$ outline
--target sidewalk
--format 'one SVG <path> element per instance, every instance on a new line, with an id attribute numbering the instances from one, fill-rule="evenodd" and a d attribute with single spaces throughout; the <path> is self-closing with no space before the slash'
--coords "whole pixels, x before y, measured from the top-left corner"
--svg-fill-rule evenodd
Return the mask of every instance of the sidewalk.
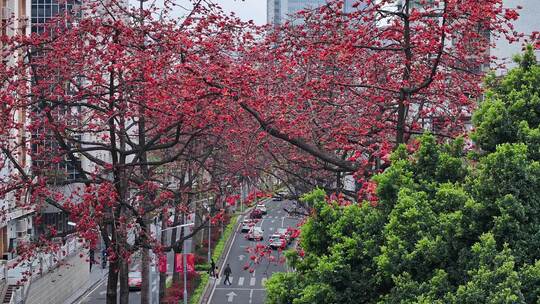
<path id="1" fill-rule="evenodd" d="M 84 253 L 82 258 L 77 254 L 66 259 L 66 264 L 59 267 L 32 282 L 27 297 L 26 304 L 58 303 L 57 304 L 67 303 L 71 304 L 79 298 L 89 289 L 102 280 L 107 275 L 107 270 L 103 270 L 99 265 L 93 265 L 91 274 L 89 271 L 89 264 Z"/>

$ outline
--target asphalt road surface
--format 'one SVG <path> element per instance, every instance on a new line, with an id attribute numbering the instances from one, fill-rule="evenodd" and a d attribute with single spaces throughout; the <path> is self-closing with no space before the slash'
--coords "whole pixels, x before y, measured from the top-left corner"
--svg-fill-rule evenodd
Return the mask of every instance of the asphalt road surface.
<path id="1" fill-rule="evenodd" d="M 249 258 L 250 254 L 246 252 L 246 247 L 253 247 L 258 243 L 254 241 L 249 241 L 245 238 L 245 234 L 238 229 L 233 236 L 233 242 L 229 250 L 226 254 L 226 261 L 225 265 L 229 262 L 232 272 L 230 279 L 232 285 L 223 285 L 224 277 L 222 268 L 220 271 L 219 283 L 215 284 L 208 303 L 213 304 L 263 304 L 265 301 L 265 295 L 264 282 L 275 272 L 286 272 L 285 265 L 276 262 L 271 263 L 266 260 L 255 266 L 255 271 L 252 273 L 243 269 L 245 264 Z M 283 208 L 290 209 L 292 202 L 288 201 L 270 201 L 266 203 L 267 209 L 267 214 L 255 225 L 262 227 L 264 234 L 264 238 L 263 243 L 268 244 L 269 237 L 279 228 L 295 227 L 299 219 L 289 217 Z M 276 250 L 272 254 L 278 258 L 280 253 Z"/>

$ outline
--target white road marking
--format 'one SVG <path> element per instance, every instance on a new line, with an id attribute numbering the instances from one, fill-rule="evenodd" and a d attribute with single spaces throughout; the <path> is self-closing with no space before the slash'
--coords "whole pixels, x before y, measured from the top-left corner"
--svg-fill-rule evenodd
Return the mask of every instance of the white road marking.
<path id="1" fill-rule="evenodd" d="M 251 289 L 250 292 L 250 296 L 249 303 L 251 304 L 252 303 L 253 289 Z"/>
<path id="2" fill-rule="evenodd" d="M 96 291 L 101 285 L 104 285 L 102 284 L 108 280 L 101 280 L 103 281 L 96 286 L 96 287 L 86 294 L 86 296 L 81 299 L 82 300 L 77 303 L 80 304 L 85 303 L 85 301 L 88 297 L 90 295 Z"/>
<path id="3" fill-rule="evenodd" d="M 231 291 L 230 293 L 226 294 L 226 295 L 228 298 L 228 302 L 232 302 L 234 297 L 238 295 L 237 294 Z"/>
<path id="4" fill-rule="evenodd" d="M 98 293 L 100 294 L 98 295 L 102 296 L 106 294 L 108 292 L 105 290 Z"/>
<path id="5" fill-rule="evenodd" d="M 245 278 L 244 277 L 240 277 L 238 283 L 239 286 L 243 286 Z"/>
<path id="6" fill-rule="evenodd" d="M 250 286 L 254 286 L 256 283 L 256 278 L 254 277 L 253 276 L 250 280 Z"/>
<path id="7" fill-rule="evenodd" d="M 274 230 L 274 227 L 269 227 L 270 232 L 271 231 Z"/>
<path id="8" fill-rule="evenodd" d="M 284 225 L 284 221 L 285 217 L 282 218 L 281 226 L 283 229 Z"/>

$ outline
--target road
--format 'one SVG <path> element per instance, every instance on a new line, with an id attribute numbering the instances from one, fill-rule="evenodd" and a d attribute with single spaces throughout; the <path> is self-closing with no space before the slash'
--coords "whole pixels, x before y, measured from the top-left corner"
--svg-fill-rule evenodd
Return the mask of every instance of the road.
<path id="1" fill-rule="evenodd" d="M 233 242 L 227 254 L 226 261 L 230 264 L 232 271 L 231 279 L 232 285 L 223 286 L 223 281 L 222 268 L 221 270 L 220 281 L 211 292 L 209 303 L 214 304 L 232 304 L 236 303 L 247 304 L 264 304 L 265 292 L 263 284 L 271 275 L 274 272 L 280 272 L 285 271 L 285 265 L 277 263 L 270 263 L 266 260 L 256 266 L 253 274 L 242 268 L 249 258 L 250 254 L 246 252 L 246 248 L 255 246 L 258 242 L 245 240 L 245 234 L 238 231 L 233 235 Z M 299 219 L 289 218 L 283 208 L 289 209 L 292 202 L 288 201 L 269 201 L 267 204 L 267 214 L 256 224 L 264 230 L 264 242 L 266 243 L 270 236 L 279 228 L 295 227 Z M 102 304 L 106 302 L 106 280 L 103 280 L 96 286 L 83 296 L 76 304 Z M 129 297 L 129 304 L 140 304 L 140 291 L 131 291 Z M 170 252 L 167 256 L 168 270 L 171 273 L 173 266 L 173 256 Z M 130 270 L 135 270 L 139 269 L 139 261 L 135 261 Z M 156 276 L 155 267 L 151 266 L 152 276 Z M 150 290 L 157 288 L 157 285 L 151 285 Z M 275 251 L 273 254 L 277 257 L 279 252 Z M 188 249 L 190 244 L 185 244 Z"/>
<path id="2" fill-rule="evenodd" d="M 271 263 L 264 261 L 255 266 L 255 271 L 251 273 L 243 268 L 249 258 L 250 254 L 245 251 L 247 247 L 253 248 L 257 242 L 246 240 L 244 234 L 237 230 L 233 237 L 233 242 L 229 250 L 226 254 L 226 263 L 229 263 L 232 271 L 231 279 L 232 285 L 223 285 L 223 269 L 220 269 L 220 274 L 219 283 L 215 284 L 210 296 L 209 304 L 263 304 L 265 299 L 265 290 L 263 286 L 264 282 L 275 272 L 281 272 L 285 271 L 285 265 L 278 263 Z M 265 245 L 270 236 L 279 228 L 295 227 L 298 221 L 298 219 L 288 217 L 287 213 L 282 209 L 285 207 L 289 209 L 292 202 L 288 201 L 270 201 L 266 203 L 267 209 L 267 214 L 256 225 L 261 226 L 264 232 L 264 241 Z M 275 250 L 273 253 L 276 257 L 280 254 Z"/>

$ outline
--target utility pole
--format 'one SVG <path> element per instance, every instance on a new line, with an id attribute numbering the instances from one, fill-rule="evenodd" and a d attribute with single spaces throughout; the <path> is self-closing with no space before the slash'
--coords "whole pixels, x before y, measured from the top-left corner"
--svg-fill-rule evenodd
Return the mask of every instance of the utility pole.
<path id="1" fill-rule="evenodd" d="M 183 283 L 184 287 L 183 296 L 184 304 L 188 304 L 187 284 L 187 267 L 186 248 L 186 243 L 185 239 L 182 243 L 183 261 Z M 186 221 L 186 216 L 184 213 L 184 224 Z M 184 227 L 181 228 L 184 229 Z M 186 234 L 181 234 L 184 235 Z"/>

